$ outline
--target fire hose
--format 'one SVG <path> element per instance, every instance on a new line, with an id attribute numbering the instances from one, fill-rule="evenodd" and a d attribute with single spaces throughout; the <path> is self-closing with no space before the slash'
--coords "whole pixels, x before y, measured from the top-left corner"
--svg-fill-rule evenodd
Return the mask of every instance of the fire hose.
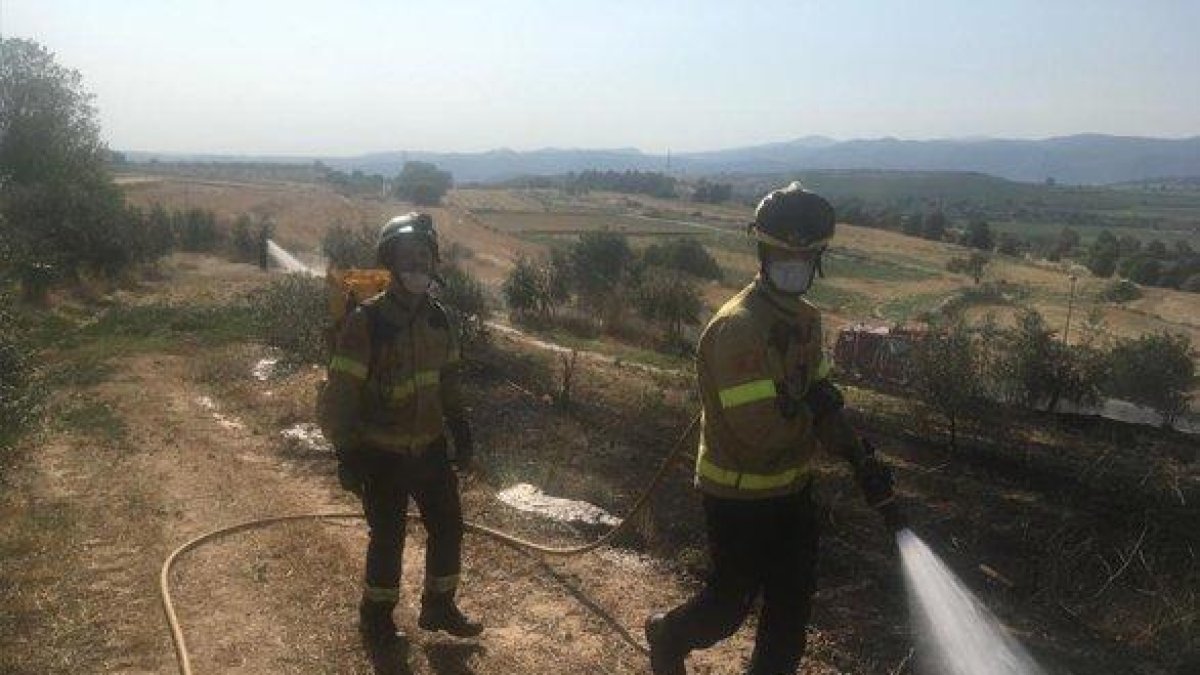
<path id="1" fill-rule="evenodd" d="M 192 675 L 191 659 L 170 592 L 170 575 L 173 564 L 183 554 L 213 540 L 236 533 L 281 523 L 310 520 L 345 520 L 366 518 L 363 513 L 330 511 L 284 515 L 254 519 L 209 531 L 195 537 L 176 548 L 166 557 L 160 569 L 159 582 L 160 599 L 171 635 L 179 670 L 182 675 Z M 683 455 L 686 442 L 698 424 L 700 417 L 698 412 L 662 461 L 653 477 L 634 502 L 627 515 L 608 532 L 591 542 L 572 547 L 553 547 L 534 542 L 470 521 L 464 521 L 464 530 L 492 538 L 515 549 L 542 555 L 564 557 L 578 555 L 589 552 L 607 544 L 624 532 L 635 522 L 635 517 L 649 502 L 651 498 L 664 481 L 676 459 Z M 420 514 L 408 512 L 408 520 L 420 520 Z"/>

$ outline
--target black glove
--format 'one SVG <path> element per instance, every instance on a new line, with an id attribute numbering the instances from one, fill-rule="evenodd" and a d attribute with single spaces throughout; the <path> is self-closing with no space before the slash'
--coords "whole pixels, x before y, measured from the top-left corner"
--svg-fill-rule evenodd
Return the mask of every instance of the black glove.
<path id="1" fill-rule="evenodd" d="M 337 468 L 337 478 L 341 488 L 361 497 L 363 493 L 364 475 L 361 456 L 357 451 L 337 449 L 336 453 L 338 461 Z"/>
<path id="2" fill-rule="evenodd" d="M 901 508 L 896 499 L 894 491 L 894 479 L 892 470 L 875 455 L 873 446 L 865 439 L 860 439 L 865 452 L 855 467 L 856 478 L 868 503 L 882 515 L 888 528 L 896 532 L 906 527 L 906 522 Z"/>
<path id="3" fill-rule="evenodd" d="M 451 460 L 459 470 L 466 470 L 470 465 L 474 455 L 474 446 L 469 423 L 464 419 L 450 420 L 447 425 L 453 444 L 453 455 Z"/>

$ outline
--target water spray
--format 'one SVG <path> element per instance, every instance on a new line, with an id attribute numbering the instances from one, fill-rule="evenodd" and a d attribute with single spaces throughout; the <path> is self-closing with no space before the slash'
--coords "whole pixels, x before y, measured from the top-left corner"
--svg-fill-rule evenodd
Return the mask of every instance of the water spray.
<path id="1" fill-rule="evenodd" d="M 1044 671 L 1024 648 L 1004 628 L 995 617 L 936 555 L 911 530 L 905 529 L 896 535 L 912 614 L 917 623 L 923 658 L 930 671 L 939 675 L 1046 675 Z"/>
<path id="2" fill-rule="evenodd" d="M 267 240 L 266 244 L 268 255 L 273 262 L 287 272 L 292 273 L 302 273 L 314 276 L 324 276 L 321 272 L 313 269 L 307 266 L 286 250 L 281 247 L 271 240 Z"/>

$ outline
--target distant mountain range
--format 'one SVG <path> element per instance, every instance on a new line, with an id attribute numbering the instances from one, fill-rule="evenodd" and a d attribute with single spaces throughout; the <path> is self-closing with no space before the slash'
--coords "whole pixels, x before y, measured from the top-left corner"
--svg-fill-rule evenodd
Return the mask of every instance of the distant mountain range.
<path id="1" fill-rule="evenodd" d="M 702 175 L 737 173 L 774 173 L 803 170 L 847 170 L 960 171 L 979 172 L 1013 180 L 1039 182 L 1049 179 L 1065 184 L 1095 185 L 1175 177 L 1200 177 L 1200 136 L 1174 139 L 1084 134 L 1038 140 L 990 139 L 903 140 L 892 138 L 840 141 L 814 135 L 792 141 L 714 151 L 664 155 L 648 154 L 635 149 L 545 149 L 530 151 L 496 150 L 475 153 L 399 152 L 374 153 L 350 157 L 262 157 L 170 154 L 135 152 L 125 153 L 129 160 L 300 162 L 320 161 L 339 170 L 393 175 L 409 160 L 429 161 L 453 173 L 457 182 L 496 181 L 527 175 L 550 175 L 587 170 L 649 170 Z"/>

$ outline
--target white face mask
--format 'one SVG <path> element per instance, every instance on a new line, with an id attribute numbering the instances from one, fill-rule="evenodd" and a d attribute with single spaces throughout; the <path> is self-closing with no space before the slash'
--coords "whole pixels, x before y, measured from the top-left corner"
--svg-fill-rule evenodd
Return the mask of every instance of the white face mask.
<path id="1" fill-rule="evenodd" d="M 421 295 L 427 293 L 431 282 L 431 278 L 429 274 L 418 272 L 399 272 L 399 279 L 402 286 L 407 292 L 416 295 Z"/>
<path id="2" fill-rule="evenodd" d="M 801 294 L 806 292 L 810 287 L 815 271 L 816 259 L 808 260 L 790 260 L 770 262 L 767 266 L 767 273 L 770 281 L 778 290 L 786 293 Z"/>

